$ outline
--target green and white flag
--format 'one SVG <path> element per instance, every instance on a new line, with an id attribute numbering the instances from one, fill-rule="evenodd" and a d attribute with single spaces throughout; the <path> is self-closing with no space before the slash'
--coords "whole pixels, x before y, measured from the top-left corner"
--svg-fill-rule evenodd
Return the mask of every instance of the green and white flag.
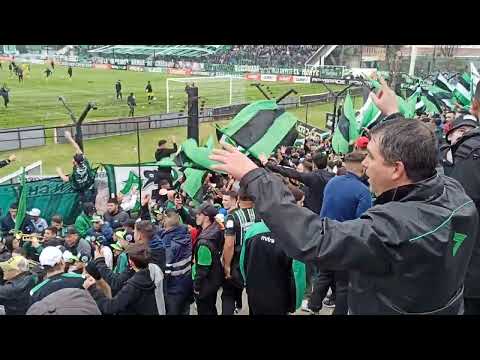
<path id="1" fill-rule="evenodd" d="M 26 180 L 25 168 L 23 166 L 22 171 L 21 188 L 21 192 L 20 197 L 18 204 L 17 214 L 15 220 L 15 233 L 19 232 L 21 228 L 26 215 L 27 207 L 27 200 L 28 186 Z"/>
<path id="2" fill-rule="evenodd" d="M 156 174 L 158 171 L 158 165 L 155 163 L 143 163 L 139 165 L 137 164 L 102 164 L 106 172 L 110 197 L 115 197 L 118 192 L 120 192 L 126 196 L 131 196 L 133 187 L 139 190 L 141 188 L 142 195 L 147 194 L 152 195 L 152 191 L 157 190 L 158 186 L 154 182 Z M 141 199 L 137 198 L 137 202 L 139 203 Z"/>
<path id="3" fill-rule="evenodd" d="M 477 70 L 474 64 L 472 63 L 470 63 L 471 75 L 470 94 L 470 98 L 472 102 L 475 94 L 476 87 L 480 79 L 480 75 Z"/>
<path id="4" fill-rule="evenodd" d="M 355 141 L 359 136 L 358 128 L 357 123 L 355 116 L 355 112 L 352 100 L 350 95 L 348 94 L 345 98 L 343 110 L 342 114 L 338 120 L 336 129 L 334 131 L 332 142 L 332 147 L 337 154 L 345 154 L 349 152 L 351 147 Z"/>
<path id="5" fill-rule="evenodd" d="M 462 106 L 469 106 L 471 102 L 471 94 L 470 90 L 472 81 L 471 76 L 469 73 L 465 73 L 460 77 L 458 78 L 458 82 L 455 87 L 453 93 L 455 97 Z"/>

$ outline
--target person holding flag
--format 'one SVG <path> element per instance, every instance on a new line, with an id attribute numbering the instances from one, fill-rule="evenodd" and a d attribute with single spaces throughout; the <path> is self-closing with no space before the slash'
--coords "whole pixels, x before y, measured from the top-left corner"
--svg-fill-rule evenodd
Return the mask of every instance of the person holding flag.
<path id="1" fill-rule="evenodd" d="M 260 168 L 246 156 L 232 146 L 224 144 L 224 149 L 215 149 L 209 159 L 218 163 L 213 169 L 231 174 L 238 180 L 250 196 L 255 198 L 256 210 L 270 230 L 277 235 L 276 242 L 287 255 L 304 262 L 316 261 L 322 270 L 350 271 L 349 287 L 348 314 L 463 314 L 464 284 L 472 252 L 479 252 L 479 245 L 477 239 L 479 218 L 474 203 L 456 180 L 436 174 L 437 146 L 434 134 L 426 124 L 414 119 L 404 119 L 398 115 L 399 107 L 394 91 L 381 79 L 380 92 L 370 95 L 375 104 L 387 116 L 384 121 L 370 131 L 371 139 L 367 146 L 368 155 L 362 163 L 376 197 L 375 204 L 358 219 L 341 222 L 320 217 L 307 209 L 296 206 L 294 198 L 280 179 Z"/>

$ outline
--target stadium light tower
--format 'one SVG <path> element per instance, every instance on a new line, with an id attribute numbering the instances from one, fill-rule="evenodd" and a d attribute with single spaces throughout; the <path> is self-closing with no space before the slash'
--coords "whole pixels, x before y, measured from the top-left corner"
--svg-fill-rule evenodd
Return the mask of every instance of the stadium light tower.
<path id="1" fill-rule="evenodd" d="M 63 96 L 60 96 L 58 99 L 64 106 L 69 114 L 71 119 L 75 126 L 75 140 L 77 144 L 78 144 L 82 151 L 84 151 L 83 142 L 82 124 L 90 110 L 97 110 L 97 106 L 95 102 L 89 101 L 85 108 L 79 117 L 77 118 L 69 106 L 67 105 Z"/>

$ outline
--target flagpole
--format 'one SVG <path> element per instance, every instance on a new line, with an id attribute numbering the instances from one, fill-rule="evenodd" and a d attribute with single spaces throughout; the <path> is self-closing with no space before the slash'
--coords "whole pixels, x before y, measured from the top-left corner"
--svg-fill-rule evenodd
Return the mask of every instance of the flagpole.
<path id="1" fill-rule="evenodd" d="M 140 146 L 140 142 L 139 129 L 138 122 L 136 122 L 136 126 L 137 144 L 137 163 L 138 171 L 139 183 L 138 188 L 139 194 L 140 204 L 142 204 L 142 182 L 141 168 L 140 163 L 141 165 Z"/>

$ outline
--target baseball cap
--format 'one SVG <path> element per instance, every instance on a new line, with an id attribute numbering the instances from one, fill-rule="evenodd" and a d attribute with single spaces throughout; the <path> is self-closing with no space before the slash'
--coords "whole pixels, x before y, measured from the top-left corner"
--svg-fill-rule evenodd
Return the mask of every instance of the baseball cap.
<path id="1" fill-rule="evenodd" d="M 40 216 L 41 212 L 38 208 L 34 208 L 29 212 L 27 213 L 28 215 L 33 216 Z"/>
<path id="2" fill-rule="evenodd" d="M 121 245 L 117 242 L 118 243 L 115 243 L 111 245 L 112 249 L 120 251 L 123 251 L 123 249 Z"/>
<path id="3" fill-rule="evenodd" d="M 70 251 L 66 250 L 67 251 L 64 251 L 62 256 L 64 261 L 69 263 L 73 263 L 81 260 L 78 257 L 73 255 Z"/>
<path id="4" fill-rule="evenodd" d="M 67 235 L 74 234 L 78 234 L 78 233 L 75 227 L 73 226 L 68 226 L 66 232 Z"/>
<path id="5" fill-rule="evenodd" d="M 479 122 L 477 120 L 474 116 L 469 114 L 464 114 L 466 115 L 461 115 L 456 118 L 456 119 L 452 121 L 452 126 L 446 134 L 446 138 L 448 142 L 448 136 L 450 133 L 463 126 L 477 127 L 479 126 Z"/>
<path id="6" fill-rule="evenodd" d="M 8 260 L 4 262 L 0 262 L 0 267 L 4 272 L 11 271 L 23 271 L 28 267 L 27 260 L 22 256 L 18 255 L 12 257 Z"/>
<path id="7" fill-rule="evenodd" d="M 366 149 L 369 142 L 369 141 L 368 137 L 364 136 L 362 136 L 357 139 L 355 144 L 357 148 L 362 149 Z"/>
<path id="8" fill-rule="evenodd" d="M 103 220 L 101 216 L 97 215 L 93 215 L 92 218 L 92 223 L 96 223 L 98 222 L 103 224 Z"/>
<path id="9" fill-rule="evenodd" d="M 194 212 L 197 214 L 202 214 L 209 217 L 215 217 L 218 213 L 217 209 L 212 205 L 208 204 L 203 204 Z"/>
<path id="10" fill-rule="evenodd" d="M 61 250 L 56 247 L 51 246 L 47 246 L 47 247 L 43 249 L 39 257 L 40 264 L 43 266 L 49 266 L 53 267 L 59 263 L 63 260 L 63 255 L 61 251 Z"/>

